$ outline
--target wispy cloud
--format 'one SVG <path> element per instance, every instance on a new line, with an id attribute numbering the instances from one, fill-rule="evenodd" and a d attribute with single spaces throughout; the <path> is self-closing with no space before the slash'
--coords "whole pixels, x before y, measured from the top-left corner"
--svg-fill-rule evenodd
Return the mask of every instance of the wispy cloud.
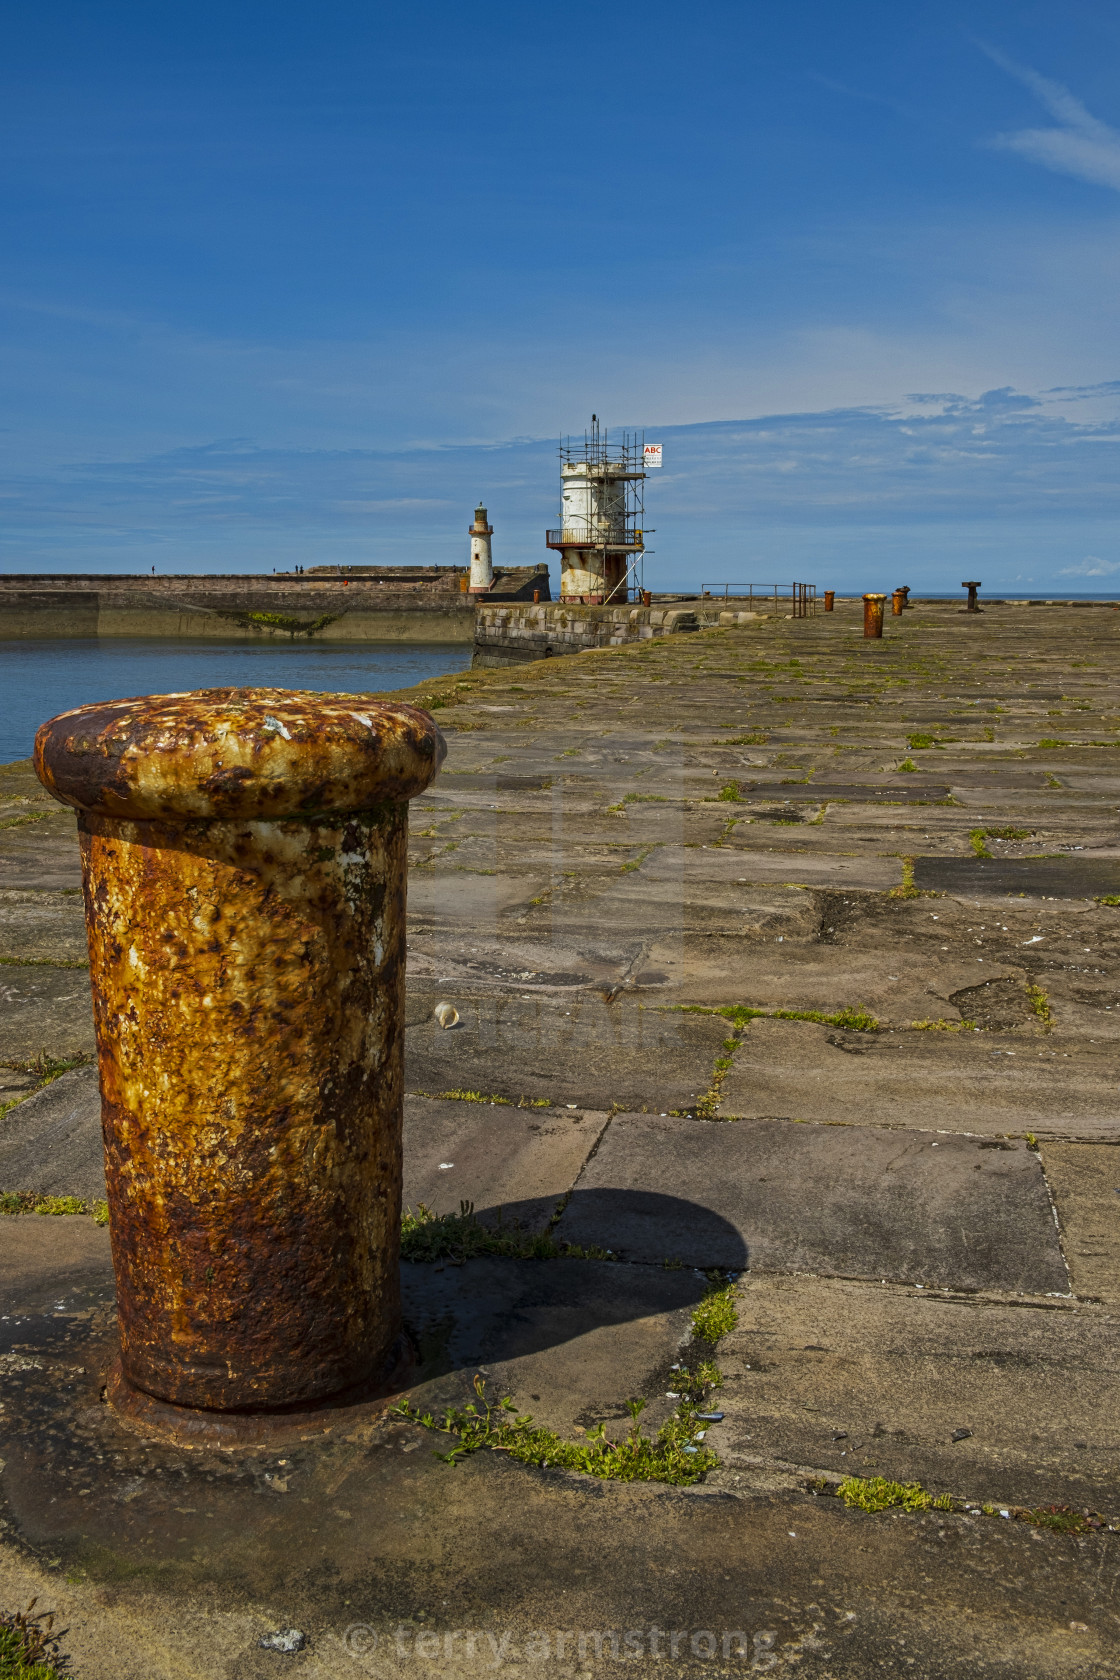
<path id="1" fill-rule="evenodd" d="M 1029 89 L 1060 126 L 1050 128 L 1029 128 L 996 135 L 992 145 L 1017 154 L 1048 169 L 1120 191 L 1120 132 L 1093 116 L 1065 86 L 1011 60 L 990 47 L 984 48 L 993 61 Z"/>
<path id="2" fill-rule="evenodd" d="M 955 587 L 962 576 L 1006 586 L 1025 570 L 1032 581 L 1061 577 L 1065 588 L 1115 591 L 1120 570 L 1115 534 L 1120 513 L 1120 482 L 1108 454 L 1120 447 L 1120 388 L 1111 382 L 1052 395 L 999 388 L 972 395 L 941 391 L 899 405 L 768 413 L 757 418 L 660 427 L 649 435 L 665 444 L 666 470 L 648 486 L 646 510 L 656 546 L 647 564 L 646 587 L 681 588 L 705 576 L 753 582 L 788 575 L 828 580 L 828 587 L 897 582 L 901 565 L 915 586 Z M 544 558 L 543 531 L 556 520 L 556 443 L 550 438 L 440 448 L 300 449 L 233 439 L 130 458 L 81 460 L 4 477 L 0 567 L 12 570 L 113 570 L 237 571 L 326 562 L 456 563 L 462 557 L 470 511 L 482 496 L 497 527 L 496 557 L 508 564 Z"/>
<path id="3" fill-rule="evenodd" d="M 1088 556 L 1080 563 L 1062 568 L 1058 574 L 1062 576 L 1084 578 L 1096 578 L 1113 576 L 1120 572 L 1120 561 L 1107 561 L 1095 556 Z"/>

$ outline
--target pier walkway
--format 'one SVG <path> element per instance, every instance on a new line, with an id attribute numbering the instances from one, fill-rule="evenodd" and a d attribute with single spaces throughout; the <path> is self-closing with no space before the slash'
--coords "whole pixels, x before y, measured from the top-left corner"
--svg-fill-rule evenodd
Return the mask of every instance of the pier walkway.
<path id="1" fill-rule="evenodd" d="M 865 643 L 855 604 L 830 616 L 732 626 L 429 683 L 406 697 L 432 708 L 450 743 L 446 769 L 412 809 L 406 1087 L 406 1201 L 511 1236 L 437 1245 L 405 1264 L 407 1314 L 419 1361 L 407 1401 L 434 1414 L 472 1399 L 475 1373 L 566 1442 L 624 1433 L 635 1398 L 648 1434 L 671 1418 L 707 1291 L 734 1277 L 732 1326 L 708 1348 L 722 1385 L 707 1390 L 714 1467 L 694 1485 L 605 1480 L 495 1451 L 443 1462 L 454 1439 L 397 1417 L 273 1452 L 185 1454 L 125 1432 L 98 1401 L 113 1342 L 108 1234 L 90 1217 L 16 1213 L 0 1222 L 4 1423 L 0 1597 L 10 1608 L 35 1593 L 65 1622 L 77 1680 L 512 1672 L 530 1676 L 771 1672 L 832 1680 L 878 1674 L 1034 1680 L 1114 1675 L 1120 1634 L 1120 611 L 1095 607 L 920 604 Z M 102 1185 L 75 825 L 20 764 L 0 769 L 0 1104 L 0 1193 L 97 1199 Z M 910 1502 L 871 1512 L 836 1496 L 847 1476 L 921 1486 Z M 291 1626 L 306 1643 L 287 1657 L 257 1640 Z M 432 1018 L 441 1000 L 461 1017 L 449 1031 Z"/>

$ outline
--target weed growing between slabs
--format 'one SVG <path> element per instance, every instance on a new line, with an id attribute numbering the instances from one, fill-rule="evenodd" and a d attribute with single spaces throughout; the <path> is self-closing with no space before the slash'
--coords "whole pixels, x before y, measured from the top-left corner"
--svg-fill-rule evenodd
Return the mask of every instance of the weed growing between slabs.
<path id="1" fill-rule="evenodd" d="M 32 1599 L 24 1611 L 12 1613 L 0 1612 L 0 1680 L 56 1680 L 67 1671 L 56 1640 L 52 1635 L 53 1616 L 44 1613 L 34 1614 L 36 1599 Z"/>
<path id="2" fill-rule="evenodd" d="M 0 1062 L 0 1067 L 33 1075 L 39 1081 L 35 1087 L 6 1102 L 0 1102 L 0 1118 L 23 1101 L 45 1087 L 66 1072 L 89 1064 L 91 1058 L 83 1052 L 66 1059 L 54 1059 L 44 1049 L 36 1058 L 28 1060 L 9 1060 Z M 89 967 L 85 964 L 53 964 L 49 966 Z"/>
<path id="3" fill-rule="evenodd" d="M 565 1258 L 607 1260 L 615 1258 L 611 1252 L 597 1247 L 585 1248 L 557 1241 L 547 1232 L 533 1234 L 519 1224 L 503 1225 L 500 1219 L 494 1227 L 478 1221 L 473 1202 L 461 1201 L 459 1212 L 438 1216 L 421 1202 L 414 1213 L 408 1208 L 402 1218 L 401 1259 L 417 1263 L 444 1261 L 461 1263 L 468 1259 L 486 1256 L 526 1259 L 548 1259 Z"/>
<path id="4" fill-rule="evenodd" d="M 836 1484 L 816 1478 L 807 1484 L 810 1492 L 838 1497 L 849 1509 L 857 1509 L 872 1514 L 894 1509 L 910 1512 L 933 1510 L 1020 1521 L 1061 1533 L 1086 1534 L 1102 1531 L 1115 1533 L 1115 1528 L 1099 1513 L 1087 1508 L 1080 1510 L 1065 1505 L 1031 1508 L 962 1499 L 947 1493 L 934 1495 L 919 1482 L 902 1483 L 881 1477 L 848 1477 Z"/>
<path id="5" fill-rule="evenodd" d="M 0 1193 L 0 1214 L 15 1215 L 29 1212 L 41 1215 L 60 1216 L 89 1214 L 99 1226 L 107 1225 L 109 1220 L 108 1205 L 104 1200 L 87 1201 L 81 1198 L 70 1196 L 47 1196 L 36 1192 L 23 1191 Z M 7 1680 L 1 1669 L 0 1680 Z"/>
<path id="6" fill-rule="evenodd" d="M 674 1012 L 718 1016 L 732 1021 L 739 1028 L 754 1019 L 802 1020 L 865 1032 L 880 1031 L 880 1021 L 862 1006 L 844 1009 L 833 1013 L 805 1010 L 766 1009 L 743 1005 L 731 1005 L 718 1007 L 698 1005 L 669 1005 L 669 1012 Z"/>
<path id="7" fill-rule="evenodd" d="M 707 1419 L 696 1410 L 707 1392 L 722 1381 L 713 1360 L 703 1358 L 678 1366 L 682 1394 L 676 1411 L 652 1437 L 641 1433 L 640 1416 L 647 1402 L 637 1398 L 627 1403 L 631 1423 L 621 1440 L 608 1439 L 604 1422 L 589 1431 L 583 1441 L 565 1442 L 555 1431 L 535 1423 L 531 1414 L 521 1414 L 508 1396 L 492 1402 L 485 1397 L 485 1380 L 477 1373 L 473 1384 L 477 1401 L 445 1412 L 441 1420 L 402 1401 L 394 1410 L 399 1417 L 456 1438 L 449 1451 L 434 1453 L 444 1463 L 453 1464 L 483 1448 L 501 1451 L 522 1463 L 575 1470 L 605 1479 L 660 1482 L 681 1486 L 694 1485 L 719 1464 L 718 1456 L 705 1444 Z M 693 1342 L 714 1352 L 716 1342 L 735 1327 L 734 1285 L 723 1273 L 709 1273 L 709 1287 L 692 1317 Z"/>
<path id="8" fill-rule="evenodd" d="M 918 1482 L 900 1483 L 881 1477 L 866 1478 L 848 1477 L 836 1489 L 837 1496 L 850 1508 L 855 1508 L 868 1512 L 876 1512 L 897 1507 L 910 1511 L 934 1508 L 947 1510 L 953 1508 L 950 1495 L 933 1496 Z"/>

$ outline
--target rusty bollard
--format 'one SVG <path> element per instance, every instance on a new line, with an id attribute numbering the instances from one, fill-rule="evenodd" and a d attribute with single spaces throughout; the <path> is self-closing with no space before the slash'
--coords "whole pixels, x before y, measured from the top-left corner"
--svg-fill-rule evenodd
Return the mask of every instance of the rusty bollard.
<path id="1" fill-rule="evenodd" d="M 834 611 L 835 592 L 831 590 L 826 590 L 823 595 L 824 607 L 824 612 L 829 613 Z"/>
<path id="2" fill-rule="evenodd" d="M 886 597 L 884 593 L 867 593 L 863 595 L 864 611 L 864 626 L 863 633 L 865 638 L 881 638 L 883 634 L 884 604 Z"/>
<path id="3" fill-rule="evenodd" d="M 906 596 L 904 591 L 900 589 L 896 589 L 892 595 L 892 616 L 901 616 L 906 606 Z"/>
<path id="4" fill-rule="evenodd" d="M 179 1439 L 268 1437 L 268 1414 L 308 1412 L 373 1393 L 399 1355 L 402 1054 L 407 805 L 436 775 L 446 747 L 432 719 L 414 707 L 271 689 L 219 689 L 86 706 L 51 719 L 36 734 L 35 770 L 52 795 L 78 809 L 121 1353 L 109 1396 L 121 1411 Z"/>
<path id="5" fill-rule="evenodd" d="M 968 589 L 968 595 L 966 611 L 973 613 L 981 612 L 977 599 L 977 592 L 981 585 L 979 581 L 962 582 L 961 587 Z"/>

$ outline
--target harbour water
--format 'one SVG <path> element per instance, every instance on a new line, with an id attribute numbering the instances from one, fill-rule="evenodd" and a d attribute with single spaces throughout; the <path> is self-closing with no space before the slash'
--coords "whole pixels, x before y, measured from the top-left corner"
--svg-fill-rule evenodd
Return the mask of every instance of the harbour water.
<path id="1" fill-rule="evenodd" d="M 30 756 L 37 725 L 59 712 L 94 701 L 222 686 L 278 687 L 338 692 L 368 692 L 405 687 L 470 665 L 471 644 L 312 643 L 273 639 L 260 643 L 88 637 L 53 640 L 0 640 L 0 762 L 9 763 Z"/>

